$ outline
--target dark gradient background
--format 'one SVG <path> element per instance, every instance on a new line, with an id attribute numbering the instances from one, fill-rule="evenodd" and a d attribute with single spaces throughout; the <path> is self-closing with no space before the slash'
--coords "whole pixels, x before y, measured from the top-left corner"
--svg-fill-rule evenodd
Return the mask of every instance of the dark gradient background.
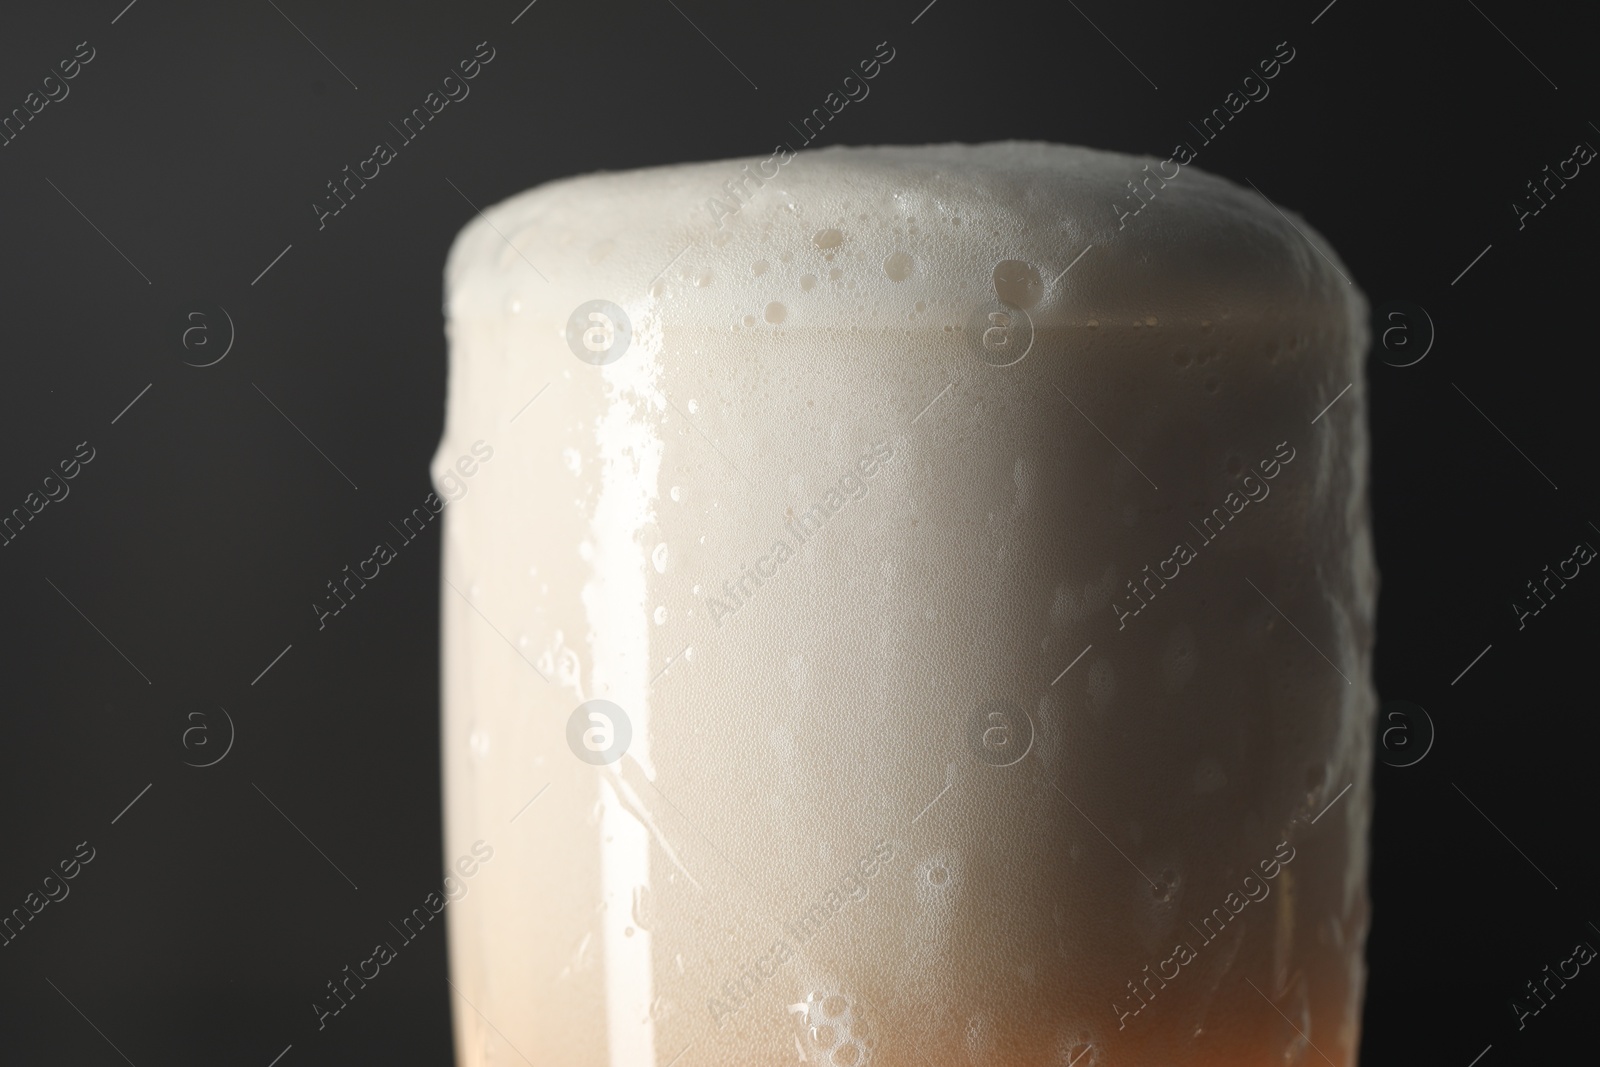
<path id="1" fill-rule="evenodd" d="M 1512 201 L 1583 139 L 1600 146 L 1592 37 L 1577 9 L 1493 0 L 1424 3 L 1022 4 L 964 0 L 783 3 L 702 0 L 551 0 L 507 0 L 436 3 L 98 1 L 7 6 L 0 43 L 0 111 L 9 112 L 85 39 L 96 56 L 0 155 L 4 345 L 0 511 L 9 512 L 84 440 L 96 456 L 0 555 L 5 630 L 0 728 L 0 911 L 9 912 L 85 839 L 96 857 L 0 956 L 0 1059 L 9 1064 L 247 1064 L 378 1063 L 446 1065 L 452 1052 L 442 924 L 435 925 L 321 1033 L 308 1005 L 389 919 L 412 908 L 442 877 L 438 759 L 438 534 L 430 530 L 321 633 L 308 605 L 384 524 L 421 502 L 443 415 L 442 263 L 452 236 L 482 207 L 549 179 L 601 169 L 767 153 L 881 39 L 898 56 L 819 141 L 852 144 L 1039 139 L 1161 155 L 1285 39 L 1297 57 L 1197 161 L 1302 213 L 1332 242 L 1375 307 L 1403 299 L 1427 309 L 1438 340 L 1417 366 L 1369 365 L 1380 604 L 1377 682 L 1381 697 L 1425 706 L 1438 739 L 1415 767 L 1378 766 L 1364 1064 L 1443 1064 L 1546 1063 L 1590 1038 L 1600 980 L 1589 966 L 1519 1031 L 1510 999 L 1582 938 L 1600 947 L 1595 821 L 1595 568 L 1587 568 L 1519 632 L 1511 601 L 1595 529 L 1594 255 L 1600 176 L 1588 166 L 1519 231 Z M 484 39 L 497 51 L 462 102 L 451 105 L 320 233 L 310 204 Z M 181 344 L 187 311 L 224 306 L 237 337 L 223 362 Z M 221 706 L 237 731 L 226 760 L 199 770 L 227 738 Z"/>

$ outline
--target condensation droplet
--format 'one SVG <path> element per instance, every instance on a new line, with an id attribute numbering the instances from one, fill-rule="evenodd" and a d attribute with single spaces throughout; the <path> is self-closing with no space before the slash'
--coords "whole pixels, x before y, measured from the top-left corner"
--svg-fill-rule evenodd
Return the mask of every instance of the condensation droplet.
<path id="1" fill-rule="evenodd" d="M 895 251 L 884 260 L 883 267 L 886 276 L 892 281 L 897 283 L 905 280 L 912 273 L 915 262 L 912 256 L 902 251 Z"/>
<path id="2" fill-rule="evenodd" d="M 777 324 L 783 322 L 786 316 L 786 308 L 781 302 L 771 302 L 765 307 L 764 316 L 767 322 L 773 324 Z"/>
<path id="3" fill-rule="evenodd" d="M 697 414 L 699 411 L 698 401 L 692 398 L 687 401 L 687 409 L 690 414 Z"/>
<path id="4" fill-rule="evenodd" d="M 763 260 L 759 260 L 752 264 L 752 272 L 755 276 L 759 276 L 767 272 L 769 265 L 767 261 Z"/>
<path id="5" fill-rule="evenodd" d="M 669 494 L 671 499 L 676 502 L 681 502 L 683 495 L 682 487 L 674 486 L 670 489 Z"/>
<path id="6" fill-rule="evenodd" d="M 815 275 L 809 274 L 805 274 L 800 279 L 800 287 L 803 292 L 810 292 L 817 284 L 817 279 Z"/>
<path id="7" fill-rule="evenodd" d="M 818 232 L 813 239 L 817 249 L 826 250 L 835 248 L 841 245 L 843 241 L 843 234 L 839 229 L 830 228 Z"/>
<path id="8" fill-rule="evenodd" d="M 657 606 L 653 613 L 654 622 L 658 625 L 664 624 L 668 618 L 668 609 L 664 606 Z"/>
<path id="9" fill-rule="evenodd" d="M 1018 260 L 1004 260 L 995 266 L 992 277 L 997 297 L 1003 304 L 1024 309 L 1031 308 L 1037 304 L 1043 292 L 1042 278 L 1036 267 L 1029 263 Z"/>
<path id="10" fill-rule="evenodd" d="M 663 542 L 657 545 L 652 553 L 652 561 L 658 573 L 665 573 L 667 567 L 669 550 L 667 544 Z"/>

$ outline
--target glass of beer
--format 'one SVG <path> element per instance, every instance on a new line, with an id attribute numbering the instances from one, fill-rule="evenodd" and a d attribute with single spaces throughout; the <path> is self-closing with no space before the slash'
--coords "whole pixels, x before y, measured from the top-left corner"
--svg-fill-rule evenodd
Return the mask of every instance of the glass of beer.
<path id="1" fill-rule="evenodd" d="M 451 367 L 447 424 L 433 473 L 445 501 L 442 724 L 447 857 L 484 843 L 494 851 L 447 913 L 458 1063 L 588 1067 L 955 1067 L 1354 1064 L 1363 988 L 1376 581 L 1367 508 L 1363 298 L 1317 232 L 1252 191 L 1177 163 L 1043 143 L 823 150 L 584 177 L 541 186 L 490 209 L 455 241 L 445 277 Z"/>

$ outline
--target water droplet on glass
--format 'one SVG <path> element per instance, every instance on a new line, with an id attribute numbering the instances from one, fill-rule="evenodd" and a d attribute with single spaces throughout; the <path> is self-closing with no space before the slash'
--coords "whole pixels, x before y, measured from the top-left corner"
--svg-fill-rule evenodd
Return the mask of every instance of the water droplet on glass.
<path id="1" fill-rule="evenodd" d="M 786 308 L 782 303 L 776 302 L 772 302 L 767 305 L 765 309 L 764 316 L 767 322 L 773 324 L 777 324 L 783 322 L 786 316 Z"/>
<path id="2" fill-rule="evenodd" d="M 915 261 L 910 255 L 902 251 L 895 251 L 884 260 L 883 267 L 885 274 L 890 280 L 898 283 L 905 280 L 912 273 Z"/>
<path id="3" fill-rule="evenodd" d="M 835 248 L 841 245 L 843 241 L 843 233 L 837 229 L 830 228 L 818 232 L 813 239 L 817 249 L 826 250 Z"/>
<path id="4" fill-rule="evenodd" d="M 668 547 L 666 543 L 661 543 L 656 546 L 652 553 L 652 561 L 658 573 L 664 573 L 667 567 L 668 557 Z"/>
<path id="5" fill-rule="evenodd" d="M 1025 309 L 1032 308 L 1039 300 L 1044 289 L 1040 273 L 1032 264 L 1018 260 L 1004 260 L 997 264 L 993 271 L 993 282 L 997 297 L 1005 305 Z"/>

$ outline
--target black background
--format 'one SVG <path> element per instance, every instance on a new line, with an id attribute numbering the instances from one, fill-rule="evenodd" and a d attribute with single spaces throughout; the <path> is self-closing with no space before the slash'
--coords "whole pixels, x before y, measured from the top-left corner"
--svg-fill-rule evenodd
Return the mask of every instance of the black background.
<path id="1" fill-rule="evenodd" d="M 1591 36 L 1576 12 L 1500 0 L 1418 3 L 1039 4 L 943 1 L 772 3 L 537 0 L 455 3 L 191 2 L 102 0 L 7 9 L 0 39 L 0 109 L 9 112 L 85 39 L 96 57 L 0 156 L 4 345 L 0 510 L 9 512 L 85 439 L 96 457 L 0 556 L 4 635 L 0 910 L 9 911 L 84 839 L 97 857 L 0 955 L 0 1057 L 8 1063 L 120 1064 L 192 1063 L 299 1064 L 450 1062 L 443 930 L 418 940 L 353 1009 L 319 1034 L 307 1005 L 390 917 L 412 907 L 440 881 L 436 541 L 420 541 L 321 633 L 307 605 L 387 520 L 420 503 L 443 420 L 441 269 L 450 240 L 480 206 L 575 172 L 767 153 L 882 39 L 897 58 L 821 137 L 821 144 L 1041 139 L 1165 156 L 1198 118 L 1286 39 L 1297 57 L 1198 161 L 1303 213 L 1332 242 L 1375 307 L 1400 299 L 1425 307 L 1438 341 L 1417 366 L 1368 365 L 1380 598 L 1377 682 L 1382 699 L 1420 703 L 1438 728 L 1435 746 L 1415 767 L 1378 766 L 1364 1064 L 1467 1063 L 1551 1062 L 1600 1004 L 1600 978 L 1587 969 L 1519 1032 L 1509 1001 L 1582 938 L 1600 946 L 1593 822 L 1595 578 L 1587 569 L 1520 632 L 1510 602 L 1596 530 L 1592 313 L 1597 177 L 1586 169 L 1519 231 L 1512 199 L 1583 139 L 1597 145 Z M 319 233 L 310 203 L 484 39 L 497 51 L 471 89 Z M 225 306 L 237 341 L 217 366 L 180 344 L 187 311 Z M 227 760 L 204 770 L 181 739 L 203 711 L 222 741 L 221 706 L 238 732 Z"/>

